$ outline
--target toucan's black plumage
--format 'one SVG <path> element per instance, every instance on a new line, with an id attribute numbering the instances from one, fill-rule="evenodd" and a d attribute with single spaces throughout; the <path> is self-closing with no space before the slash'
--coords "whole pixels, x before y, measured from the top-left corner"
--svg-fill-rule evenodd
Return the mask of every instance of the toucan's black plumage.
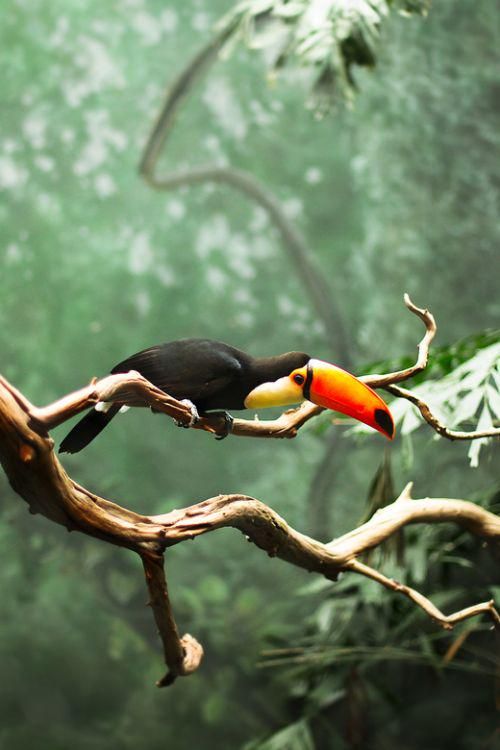
<path id="1" fill-rule="evenodd" d="M 119 363 L 110 371 L 114 374 L 136 370 L 157 387 L 179 400 L 189 400 L 199 413 L 215 410 L 236 410 L 295 404 L 305 399 L 323 407 L 336 410 L 360 420 L 392 439 L 394 432 L 394 424 L 387 406 L 378 395 L 362 382 L 337 366 L 315 359 L 303 352 L 290 352 L 273 357 L 255 358 L 236 348 L 221 342 L 205 339 L 183 339 L 148 348 Z M 120 404 L 100 404 L 84 416 L 63 440 L 60 447 L 61 452 L 75 453 L 82 449 L 99 434 L 120 409 Z"/>
<path id="2" fill-rule="evenodd" d="M 244 402 L 248 394 L 258 385 L 290 374 L 293 370 L 306 364 L 311 357 L 303 352 L 292 352 L 268 358 L 254 358 L 242 351 L 222 342 L 205 339 L 181 339 L 144 350 L 121 362 L 112 369 L 112 374 L 136 370 L 155 385 L 177 399 L 189 399 L 200 412 L 217 409 L 240 410 L 246 408 Z"/>
<path id="3" fill-rule="evenodd" d="M 135 354 L 113 367 L 112 374 L 136 370 L 160 389 L 177 399 L 189 399 L 201 414 L 210 410 L 240 410 L 246 408 L 244 402 L 246 397 L 257 385 L 289 375 L 294 369 L 304 366 L 311 358 L 303 352 L 292 352 L 268 358 L 254 358 L 242 351 L 222 342 L 206 339 L 183 339 L 147 348 Z M 98 435 L 118 412 L 120 407 L 113 404 L 106 413 L 93 409 L 84 416 L 63 440 L 60 447 L 60 452 L 74 453 L 80 451 Z"/>

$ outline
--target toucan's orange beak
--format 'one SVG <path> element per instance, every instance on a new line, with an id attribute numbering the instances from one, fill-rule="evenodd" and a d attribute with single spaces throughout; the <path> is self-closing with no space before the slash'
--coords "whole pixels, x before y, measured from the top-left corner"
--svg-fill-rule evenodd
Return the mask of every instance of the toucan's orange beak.
<path id="1" fill-rule="evenodd" d="M 374 390 L 346 371 L 332 364 L 319 360 L 311 359 L 307 365 L 306 383 L 304 385 L 304 397 L 317 405 L 343 413 L 360 421 L 380 432 L 392 440 L 395 433 L 394 421 L 387 405 Z"/>

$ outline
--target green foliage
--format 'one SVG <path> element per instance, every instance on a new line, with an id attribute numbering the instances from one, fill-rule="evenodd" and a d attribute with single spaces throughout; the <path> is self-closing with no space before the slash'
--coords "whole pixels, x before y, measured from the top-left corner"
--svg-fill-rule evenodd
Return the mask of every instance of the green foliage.
<path id="1" fill-rule="evenodd" d="M 272 61 L 272 75 L 285 68 L 298 66 L 306 70 L 312 92 L 310 103 L 318 115 L 325 114 L 339 101 L 351 102 L 356 88 L 353 67 L 373 68 L 377 58 L 381 25 L 392 9 L 404 14 L 426 13 L 430 0 L 365 0 L 355 3 L 344 0 L 327 0 L 320 3 L 307 0 L 244 0 L 221 22 L 221 26 L 226 25 L 235 28 L 228 44 L 232 47 L 241 40 L 251 48 L 264 51 Z"/>
<path id="2" fill-rule="evenodd" d="M 500 344 L 498 331 L 489 331 L 469 337 L 455 344 L 435 350 L 431 354 L 428 367 L 414 379 L 419 383 L 411 389 L 414 394 L 428 404 L 433 414 L 450 429 L 465 429 L 469 431 L 488 431 L 498 426 L 500 419 Z M 399 431 L 404 438 L 426 424 L 418 409 L 406 399 L 396 399 L 391 404 L 391 411 Z M 377 363 L 366 368 L 366 372 L 384 372 L 401 369 L 410 365 L 413 360 L 406 358 Z M 478 466 L 481 447 L 492 443 L 493 438 L 480 438 L 469 443 L 468 454 L 472 468 Z M 354 427 L 354 432 L 369 433 L 368 429 L 362 425 Z M 437 436 L 426 427 L 432 439 Z"/>
<path id="3" fill-rule="evenodd" d="M 488 431 L 498 425 L 500 418 L 500 343 L 495 343 L 483 349 L 440 380 L 429 380 L 413 389 L 414 393 L 429 405 L 432 411 L 440 421 L 452 429 L 465 427 L 469 430 Z M 391 407 L 393 415 L 403 435 L 408 435 L 423 424 L 419 411 L 409 402 L 399 398 Z M 491 443 L 492 438 L 481 438 L 470 443 L 468 455 L 472 467 L 477 467 L 481 446 Z"/>

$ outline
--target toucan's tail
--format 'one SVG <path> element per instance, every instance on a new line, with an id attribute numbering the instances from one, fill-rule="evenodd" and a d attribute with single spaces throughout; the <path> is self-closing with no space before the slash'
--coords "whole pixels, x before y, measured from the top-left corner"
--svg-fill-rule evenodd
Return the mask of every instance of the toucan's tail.
<path id="1" fill-rule="evenodd" d="M 59 448 L 59 453 L 74 453 L 78 452 L 87 446 L 107 425 L 120 409 L 120 405 L 112 404 L 107 411 L 98 411 L 94 408 L 89 411 L 72 429 L 63 440 Z"/>

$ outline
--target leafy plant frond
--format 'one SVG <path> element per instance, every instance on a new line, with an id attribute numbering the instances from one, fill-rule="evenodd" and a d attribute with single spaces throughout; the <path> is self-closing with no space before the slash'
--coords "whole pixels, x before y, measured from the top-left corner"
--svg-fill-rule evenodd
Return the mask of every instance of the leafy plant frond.
<path id="1" fill-rule="evenodd" d="M 271 69 L 274 74 L 284 68 L 298 67 L 306 70 L 311 76 L 311 106 L 320 115 L 330 110 L 336 101 L 351 102 L 357 88 L 352 69 L 358 67 L 372 68 L 376 63 L 381 24 L 392 10 L 404 15 L 426 14 L 430 0 L 288 0 L 244 0 L 222 20 L 221 25 L 234 28 L 226 49 L 232 48 L 240 39 L 250 48 L 263 50 L 271 61 Z"/>

